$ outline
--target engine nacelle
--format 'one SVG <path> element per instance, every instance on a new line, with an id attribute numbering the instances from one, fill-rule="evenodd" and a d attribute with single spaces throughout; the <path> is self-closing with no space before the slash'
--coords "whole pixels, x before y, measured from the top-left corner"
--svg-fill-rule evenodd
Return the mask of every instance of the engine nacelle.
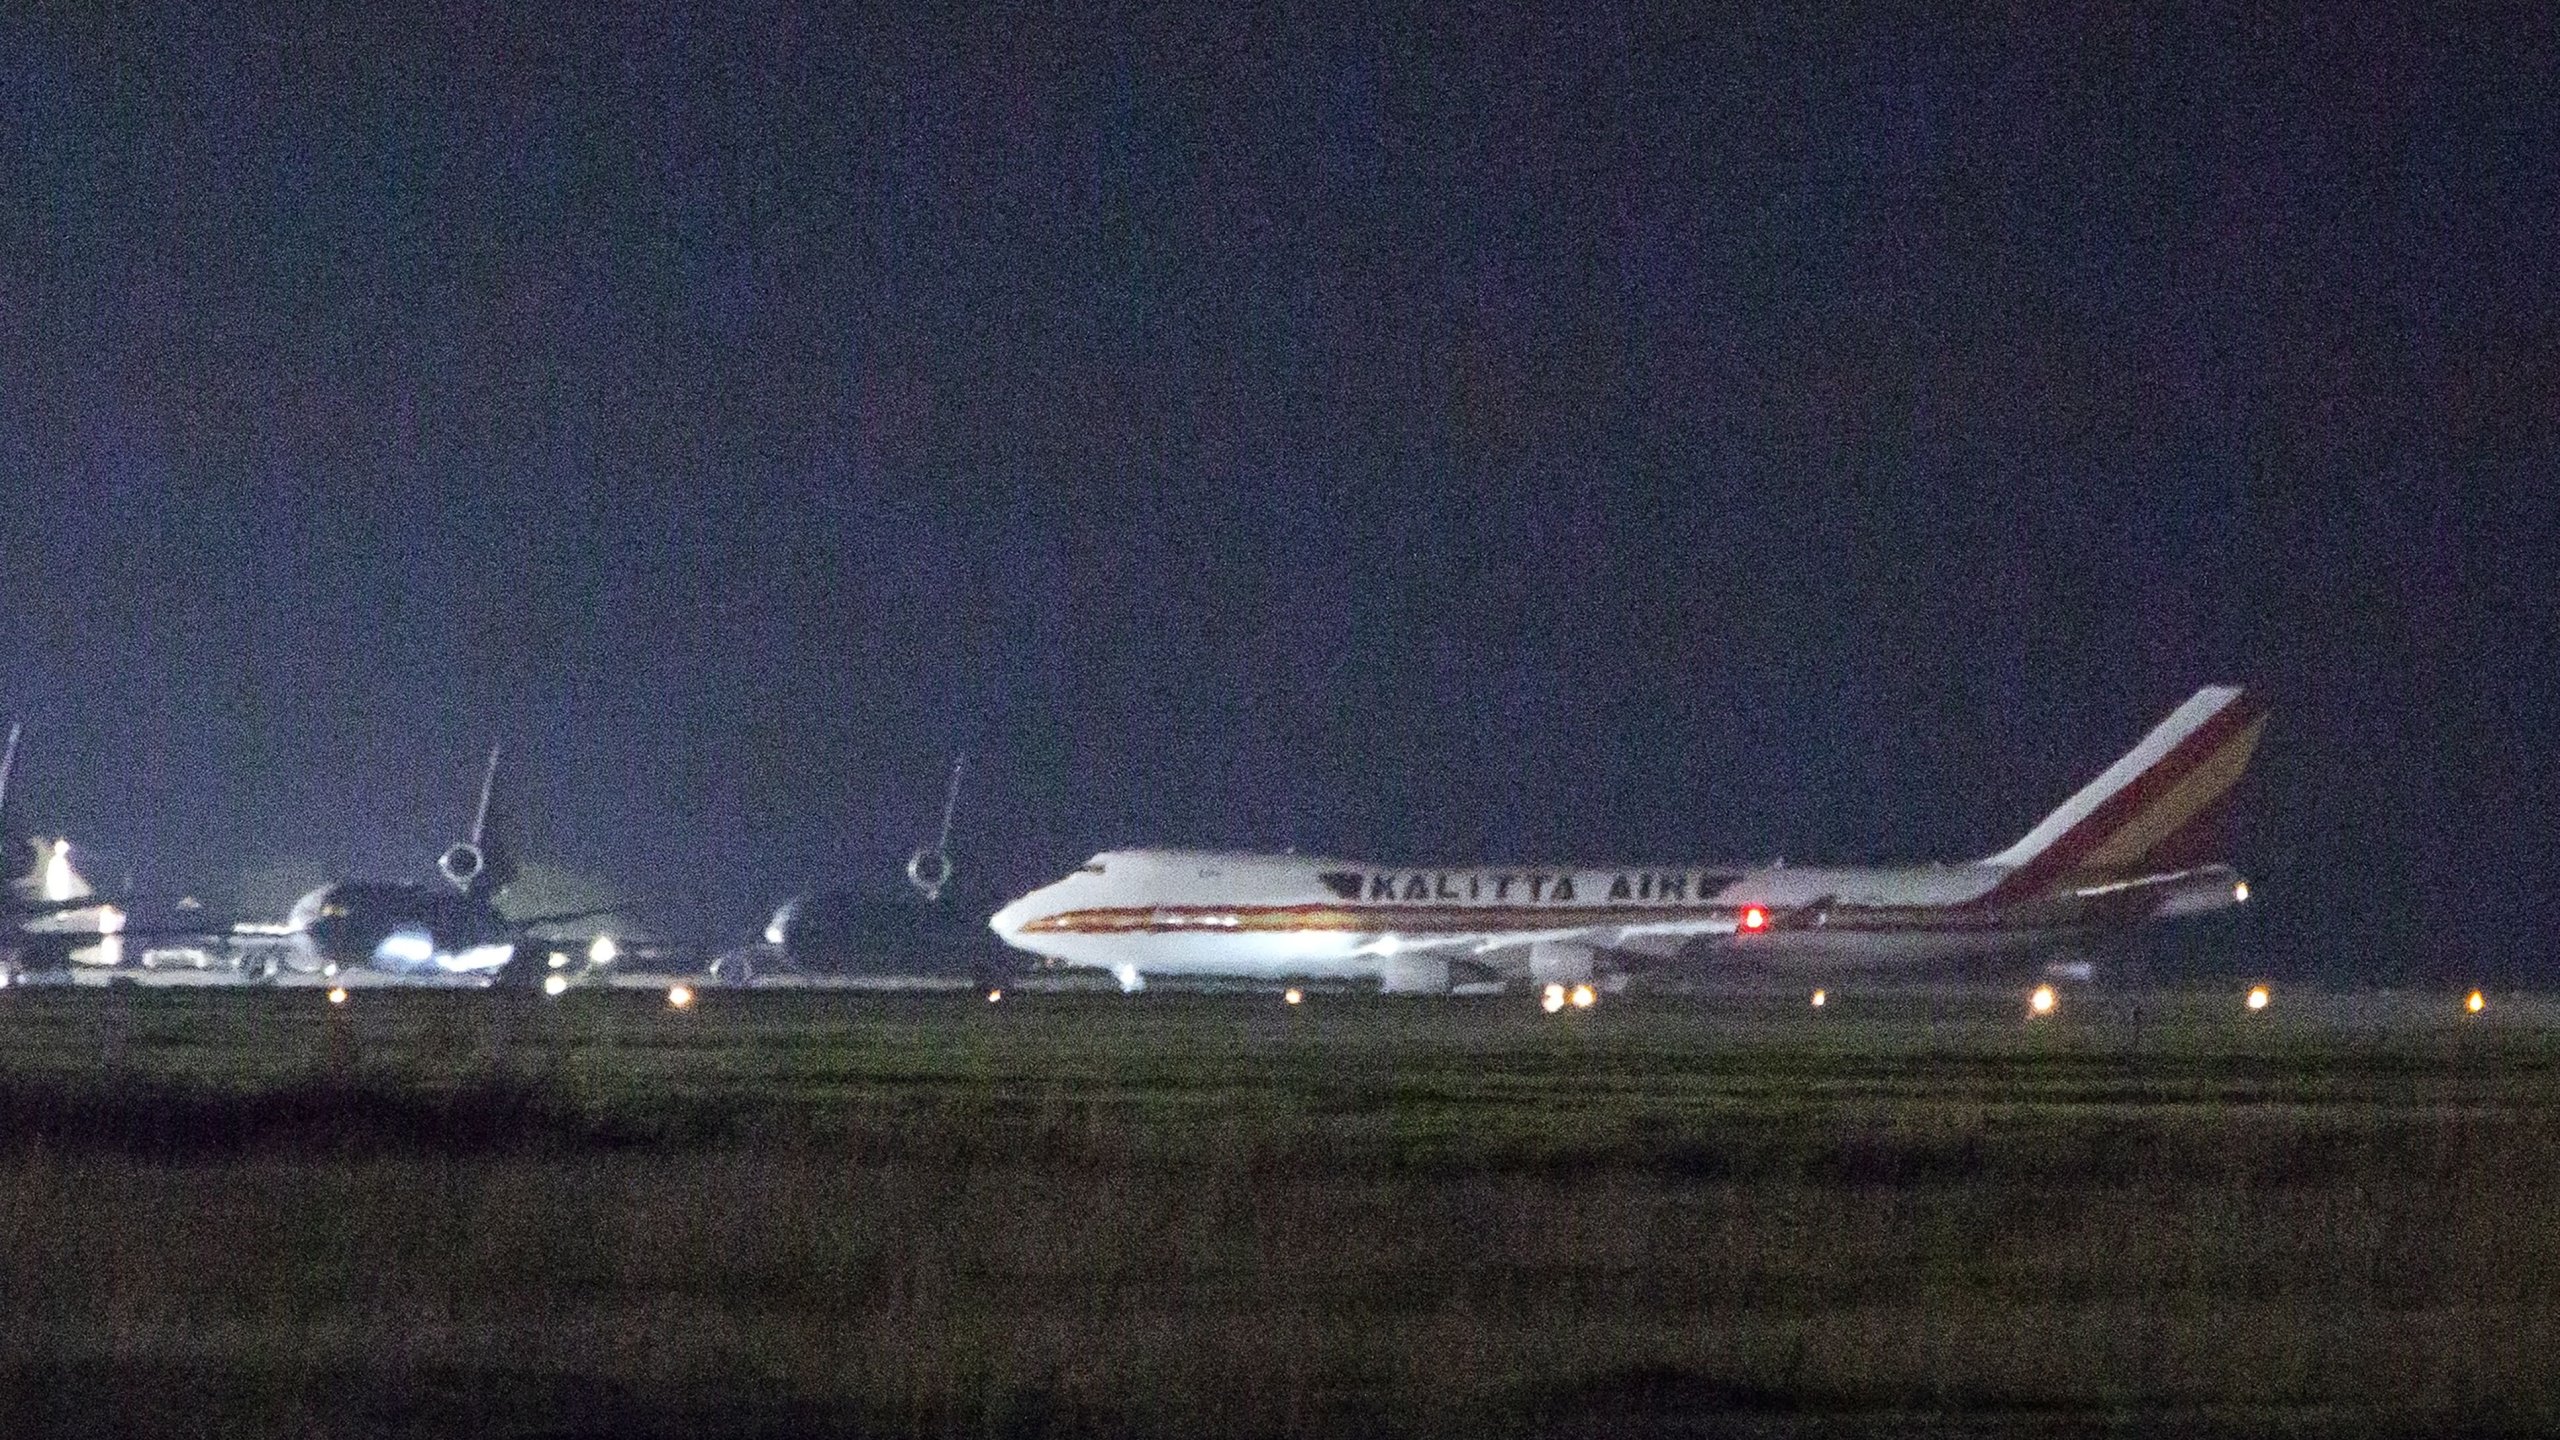
<path id="1" fill-rule="evenodd" d="M 726 985 L 750 985 L 762 974 L 773 970 L 783 957 L 779 945 L 752 943 L 723 952 L 712 960 L 708 973 L 715 982 Z"/>
<path id="2" fill-rule="evenodd" d="M 467 890 L 487 871 L 487 858 L 481 848 L 467 842 L 457 842 L 446 849 L 437 861 L 437 869 L 449 882 L 458 888 Z"/>
<path id="3" fill-rule="evenodd" d="M 928 848 L 920 848 L 909 858 L 905 873 L 910 884 L 930 903 L 938 902 L 942 891 L 950 885 L 955 869 L 947 852 Z"/>
<path id="4" fill-rule="evenodd" d="M 1446 957 L 1427 955 L 1395 955 L 1383 959 L 1380 971 L 1381 993 L 1406 993 L 1447 994 L 1452 986 L 1451 965 Z"/>
<path id="5" fill-rule="evenodd" d="M 1592 947 L 1544 940 L 1531 945 L 1528 969 L 1531 982 L 1536 985 L 1561 984 L 1572 985 L 1590 982 L 1594 977 L 1594 958 Z"/>

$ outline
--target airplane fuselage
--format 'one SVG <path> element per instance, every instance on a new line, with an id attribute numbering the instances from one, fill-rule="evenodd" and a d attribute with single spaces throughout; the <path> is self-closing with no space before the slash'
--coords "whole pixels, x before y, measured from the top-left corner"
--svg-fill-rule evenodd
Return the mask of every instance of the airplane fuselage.
<path id="1" fill-rule="evenodd" d="M 2006 870 L 1983 864 L 1883 868 L 1677 865 L 1596 867 L 1392 866 L 1296 857 L 1167 850 L 1112 851 L 997 912 L 989 924 L 1010 943 L 1065 965 L 1103 968 L 1122 975 L 1265 980 L 1308 978 L 1388 981 L 1419 958 L 1449 962 L 1457 974 L 1496 979 L 1536 978 L 1541 949 L 1603 952 L 1623 968 L 1690 971 L 1727 961 L 1888 964 L 2020 953 L 2156 918 L 2236 904 L 2237 878 L 2218 865 L 2122 887 L 2009 900 L 1994 898 Z"/>
<path id="2" fill-rule="evenodd" d="M 983 985 L 1000 985 L 1012 969 L 1011 952 L 991 938 L 980 921 L 985 911 L 949 896 L 928 900 L 914 894 L 882 894 L 848 889 L 812 891 L 788 899 L 774 911 L 762 933 L 762 944 L 730 952 L 712 966 L 719 978 L 739 980 L 774 974 L 859 980 L 969 981 Z"/>
<path id="3" fill-rule="evenodd" d="M 406 975 L 465 975 L 494 973 L 504 967 L 514 955 L 515 932 L 487 901 L 449 888 L 406 882 L 347 880 L 320 887 L 302 896 L 287 915 L 296 967 L 311 970 L 368 968 Z"/>
<path id="4" fill-rule="evenodd" d="M 1428 951 L 1470 955 L 1598 927 L 1620 942 L 1656 933 L 1732 930 L 1741 912 L 1720 897 L 1736 876 L 1710 867 L 1400 867 L 1298 857 L 1169 850 L 1128 850 L 1099 854 L 1076 872 L 999 910 L 990 923 L 1009 943 L 1065 964 L 1115 969 L 1135 964 L 1140 973 L 1272 979 L 1293 977 L 1376 978 L 1389 960 Z"/>

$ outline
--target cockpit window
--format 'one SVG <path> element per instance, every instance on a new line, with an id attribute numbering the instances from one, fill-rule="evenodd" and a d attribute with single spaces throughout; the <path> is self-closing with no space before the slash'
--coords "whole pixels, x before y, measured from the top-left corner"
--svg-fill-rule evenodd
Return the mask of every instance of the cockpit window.
<path id="1" fill-rule="evenodd" d="M 1105 866 L 1098 861 L 1079 867 L 1077 873 L 1099 875 L 1105 873 Z"/>

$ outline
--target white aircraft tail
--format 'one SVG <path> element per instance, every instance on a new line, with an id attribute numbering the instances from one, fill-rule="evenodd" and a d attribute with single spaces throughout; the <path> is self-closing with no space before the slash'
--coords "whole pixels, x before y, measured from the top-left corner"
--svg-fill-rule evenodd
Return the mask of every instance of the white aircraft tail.
<path id="1" fill-rule="evenodd" d="M 22 726 L 14 722 L 9 726 L 4 752 L 0 752 L 0 818 L 5 818 L 7 793 L 20 743 Z"/>
<path id="2" fill-rule="evenodd" d="M 487 758 L 476 805 L 467 838 L 448 847 L 437 860 L 438 869 L 454 887 L 467 895 L 483 898 L 494 896 L 516 880 L 518 868 L 501 826 L 493 822 L 493 806 L 501 746 L 493 742 Z"/>
<path id="3" fill-rule="evenodd" d="M 7 824 L 7 798 L 21 739 L 21 724 L 13 723 L 9 726 L 4 750 L 0 750 L 0 880 L 9 890 L 31 895 L 41 883 L 48 855 L 47 848 L 31 837 L 18 833 Z M 6 896 L 0 894 L 0 908 L 6 908 Z"/>
<path id="4" fill-rule="evenodd" d="M 2264 705 L 2238 686 L 2208 686 L 2200 690 L 2150 731 L 2139 744 L 2045 818 L 2016 843 L 1983 862 L 2010 870 L 1994 890 L 2003 897 L 2028 896 L 2075 877 L 2173 869 L 2219 859 L 2229 793 L 2251 760 L 2267 719 Z"/>

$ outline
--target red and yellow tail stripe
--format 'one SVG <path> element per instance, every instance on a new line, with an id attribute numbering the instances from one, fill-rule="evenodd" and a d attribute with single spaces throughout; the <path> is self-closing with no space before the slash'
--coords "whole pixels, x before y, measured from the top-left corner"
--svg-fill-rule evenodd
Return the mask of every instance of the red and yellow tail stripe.
<path id="1" fill-rule="evenodd" d="M 2253 756 L 2267 721 L 2266 707 L 2253 695 L 2235 691 L 2232 698 L 2130 780 L 2099 801 L 2088 813 L 2041 849 L 2023 859 L 1982 898 L 1987 903 L 2025 899 L 2092 876 L 2114 876 L 2160 868 L 2188 866 L 2218 858 L 2228 797 Z"/>

